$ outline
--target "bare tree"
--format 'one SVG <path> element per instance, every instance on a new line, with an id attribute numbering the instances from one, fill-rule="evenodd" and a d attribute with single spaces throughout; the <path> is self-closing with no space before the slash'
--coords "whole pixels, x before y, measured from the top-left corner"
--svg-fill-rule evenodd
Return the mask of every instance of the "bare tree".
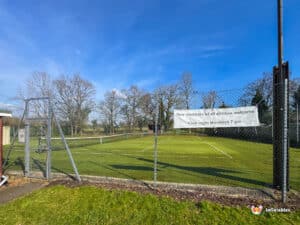
<path id="1" fill-rule="evenodd" d="M 147 93 L 143 95 L 140 100 L 140 106 L 141 112 L 144 118 L 149 122 L 154 123 L 155 117 L 155 102 L 151 93 Z"/>
<path id="2" fill-rule="evenodd" d="M 55 98 L 56 100 L 58 110 L 63 118 L 67 119 L 69 123 L 72 136 L 77 134 L 79 131 L 81 135 L 82 133 L 83 125 L 87 122 L 88 116 L 94 106 L 94 102 L 93 99 L 95 92 L 93 85 L 89 82 L 80 77 L 81 76 L 77 74 L 72 77 L 63 76 L 60 78 L 54 81 L 56 91 L 57 91 Z"/>
<path id="3" fill-rule="evenodd" d="M 185 109 L 189 109 L 191 108 L 192 100 L 194 96 L 194 92 L 195 92 L 191 73 L 190 73 L 187 72 L 183 73 L 179 82 L 179 93 L 181 97 L 181 101 Z M 189 129 L 189 133 L 191 133 L 191 129 Z"/>
<path id="4" fill-rule="evenodd" d="M 178 87 L 180 95 L 182 99 L 182 103 L 183 103 L 185 109 L 190 109 L 193 97 L 194 97 L 194 87 L 191 73 L 186 72 L 182 74 Z"/>
<path id="5" fill-rule="evenodd" d="M 90 122 L 92 123 L 93 133 L 95 135 L 97 127 L 98 127 L 98 121 L 95 119 L 94 119 Z"/>
<path id="6" fill-rule="evenodd" d="M 206 94 L 202 96 L 202 98 L 203 108 L 210 109 L 214 108 L 216 106 L 218 99 L 219 101 L 219 96 L 218 96 L 216 91 L 211 91 Z"/>
<path id="7" fill-rule="evenodd" d="M 263 98 L 266 103 L 266 104 L 269 108 L 272 104 L 273 98 L 273 74 L 270 72 L 264 72 L 262 76 L 262 78 L 260 78 L 252 82 L 247 85 L 244 92 L 240 98 L 239 101 L 240 104 L 245 106 L 247 105 L 251 105 L 251 101 L 258 91 L 259 92 L 261 93 Z M 297 91 L 298 84 L 299 82 L 295 79 L 289 81 L 289 89 L 290 93 L 293 93 Z"/>
<path id="8" fill-rule="evenodd" d="M 172 84 L 174 85 L 163 86 L 156 89 L 155 94 L 157 100 L 156 104 L 159 104 L 159 117 L 160 125 L 163 126 L 166 131 L 169 129 L 172 123 L 173 110 L 181 101 L 178 89 L 178 85 L 176 84 Z"/>
<path id="9" fill-rule="evenodd" d="M 140 115 L 138 118 L 138 125 L 140 129 L 141 131 L 142 129 L 142 128 L 151 124 L 153 125 L 155 122 L 156 109 L 156 105 L 155 100 L 153 94 L 149 93 L 144 93 L 146 94 L 143 94 L 140 100 L 140 105 L 139 103 L 140 111 Z"/>
<path id="10" fill-rule="evenodd" d="M 269 106 L 272 104 L 273 86 L 273 81 L 272 73 L 267 73 L 267 72 L 263 74 L 263 77 L 256 80 L 250 83 L 246 86 L 245 91 L 239 100 L 240 104 L 245 106 L 246 105 L 251 105 L 252 98 L 254 97 L 257 91 L 259 91 L 262 95 L 263 99 L 265 100 L 267 105 Z"/>
<path id="11" fill-rule="evenodd" d="M 54 81 L 54 85 L 56 90 L 55 100 L 57 111 L 59 114 L 59 116 L 69 124 L 70 128 L 70 133 L 72 137 L 74 134 L 74 129 L 76 121 L 75 108 L 75 103 L 73 98 L 74 94 L 74 89 L 73 89 L 69 78 L 65 76 L 61 76 L 60 78 Z"/>
<path id="12" fill-rule="evenodd" d="M 143 92 L 136 86 L 132 86 L 127 90 L 123 90 L 122 93 L 125 97 L 124 96 L 123 103 L 122 112 L 124 116 L 124 118 L 128 127 L 129 131 L 132 131 L 134 127 L 138 126 L 137 125 L 139 112 L 140 108 L 141 98 L 143 96 Z"/>
<path id="13" fill-rule="evenodd" d="M 26 84 L 27 92 L 27 97 L 51 97 L 53 93 L 53 89 L 52 80 L 50 76 L 50 75 L 45 72 L 34 72 L 31 77 L 27 80 Z"/>
<path id="14" fill-rule="evenodd" d="M 114 134 L 115 132 L 115 128 L 116 122 L 120 113 L 121 107 L 120 98 L 115 90 L 113 90 L 105 93 L 104 99 L 99 105 L 101 116 L 103 119 L 105 124 L 108 124 L 110 134 Z"/>
<path id="15" fill-rule="evenodd" d="M 76 118 L 75 133 L 76 135 L 79 130 L 81 136 L 82 134 L 83 127 L 86 122 L 87 122 L 89 114 L 94 107 L 95 106 L 94 101 L 95 89 L 93 85 L 93 84 L 88 81 L 81 78 L 79 74 L 76 74 L 71 80 L 72 87 L 74 87 L 74 97 L 76 108 Z"/>
<path id="16" fill-rule="evenodd" d="M 21 99 L 37 97 L 51 97 L 54 95 L 53 88 L 52 80 L 50 76 L 50 75 L 45 72 L 34 72 L 30 78 L 26 81 L 25 86 L 26 87 L 21 88 L 21 90 L 19 94 L 19 98 Z M 48 105 L 46 101 L 42 100 L 38 101 L 31 102 L 31 110 L 35 115 L 36 116 L 40 116 L 42 117 L 48 114 Z"/>

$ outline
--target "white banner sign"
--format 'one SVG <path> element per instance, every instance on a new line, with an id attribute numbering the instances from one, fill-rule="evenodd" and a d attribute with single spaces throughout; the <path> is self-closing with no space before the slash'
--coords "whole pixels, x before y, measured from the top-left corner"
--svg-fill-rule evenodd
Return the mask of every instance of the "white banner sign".
<path id="1" fill-rule="evenodd" d="M 19 143 L 25 143 L 25 129 L 19 129 L 18 132 L 18 139 Z"/>
<path id="2" fill-rule="evenodd" d="M 187 110 L 174 110 L 174 128 L 205 128 L 238 127 L 248 127 L 259 126 L 258 111 L 257 106 L 251 106 L 247 107 L 227 108 L 209 109 Z"/>

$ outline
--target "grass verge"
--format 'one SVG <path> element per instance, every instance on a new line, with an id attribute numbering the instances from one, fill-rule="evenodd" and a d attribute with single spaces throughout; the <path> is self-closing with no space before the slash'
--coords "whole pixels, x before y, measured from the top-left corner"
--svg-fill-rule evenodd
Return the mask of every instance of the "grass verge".
<path id="1" fill-rule="evenodd" d="M 43 224 L 73 224 L 141 224 L 145 225 L 150 224 L 218 224 L 274 224 L 300 224 L 300 212 L 285 213 L 264 213 L 258 216 L 252 215 L 249 208 L 245 207 L 230 207 L 208 202 L 201 202 L 196 204 L 188 201 L 178 202 L 172 199 L 165 197 L 158 197 L 150 194 L 146 195 L 133 192 L 115 190 L 111 191 L 99 188 L 87 186 L 72 188 L 61 186 L 53 186 L 38 191 L 4 205 L 0 205 L 0 224 L 6 225 L 15 224 L 32 224 L 36 225 Z"/>

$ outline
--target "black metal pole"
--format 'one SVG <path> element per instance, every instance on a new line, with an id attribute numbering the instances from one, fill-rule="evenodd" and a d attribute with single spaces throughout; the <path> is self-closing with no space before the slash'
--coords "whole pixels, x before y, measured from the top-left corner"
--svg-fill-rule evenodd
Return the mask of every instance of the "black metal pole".
<path id="1" fill-rule="evenodd" d="M 284 204 L 287 201 L 286 194 L 289 188 L 288 175 L 289 177 L 288 158 L 289 153 L 288 120 L 288 113 L 289 103 L 288 99 L 289 91 L 289 74 L 288 63 L 284 63 L 283 58 L 283 0 L 278 0 L 277 12 L 278 16 L 278 73 L 280 84 L 279 82 L 279 87 L 279 92 L 277 97 L 279 97 L 278 101 L 279 105 L 276 106 L 280 109 L 278 117 L 278 132 L 280 133 L 279 138 L 278 144 L 282 145 L 278 148 L 277 148 L 279 159 L 277 157 L 278 163 L 278 171 L 281 175 L 279 184 L 282 192 L 282 200 Z"/>
<path id="2" fill-rule="evenodd" d="M 277 12 L 278 16 L 278 63 L 279 73 L 281 80 L 284 80 L 283 73 L 282 73 L 283 55 L 283 24 L 282 15 L 283 9 L 282 0 L 277 0 L 278 2 L 278 8 L 277 6 L 278 14 Z"/>
<path id="3" fill-rule="evenodd" d="M 283 132 L 283 107 L 284 103 L 283 99 L 284 95 L 283 84 L 284 79 L 282 66 L 283 64 L 283 43 L 282 20 L 282 0 L 277 0 L 277 32 L 278 44 L 277 48 L 278 52 L 278 66 L 273 68 L 273 135 L 273 184 L 274 188 L 282 189 L 282 154 Z"/>

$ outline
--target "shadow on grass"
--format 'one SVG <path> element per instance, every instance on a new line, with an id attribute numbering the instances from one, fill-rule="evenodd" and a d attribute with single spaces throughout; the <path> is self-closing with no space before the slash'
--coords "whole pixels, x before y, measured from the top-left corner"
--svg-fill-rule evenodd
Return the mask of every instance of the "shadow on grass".
<path id="1" fill-rule="evenodd" d="M 3 170 L 5 173 L 10 168 L 15 165 L 17 166 L 21 166 L 20 167 L 24 175 L 25 173 L 25 166 L 23 161 L 19 156 L 16 160 L 10 163 L 7 163 L 4 169 Z"/>
<path id="2" fill-rule="evenodd" d="M 134 177 L 126 173 L 122 172 L 119 170 L 115 168 L 101 164 L 91 161 L 88 162 L 92 164 L 93 164 L 99 167 L 102 167 L 103 168 L 119 174 L 129 179 L 136 179 L 136 177 Z"/>
<path id="3" fill-rule="evenodd" d="M 131 170 L 146 171 L 153 171 L 153 167 L 143 166 L 136 166 L 124 165 L 116 164 L 114 165 L 110 165 L 111 167 L 116 169 Z"/>
<path id="4" fill-rule="evenodd" d="M 33 163 L 36 165 L 37 169 L 39 169 L 43 174 L 44 179 L 46 176 L 46 163 L 36 159 L 32 158 Z M 51 166 L 51 171 L 53 171 L 64 174 L 73 180 L 77 180 L 76 177 L 73 176 L 68 173 L 67 172 L 60 169 L 56 167 Z"/>
<path id="5" fill-rule="evenodd" d="M 32 158 L 33 163 L 36 167 L 35 168 L 41 171 L 43 175 L 43 177 L 46 177 L 46 174 L 45 163 L 42 162 L 36 159 Z"/>
<path id="6" fill-rule="evenodd" d="M 227 173 L 232 173 L 237 174 L 241 172 L 237 171 L 219 168 L 207 167 L 197 167 L 183 166 L 157 161 L 158 165 L 166 167 L 171 167 L 182 170 L 199 173 L 212 176 L 235 181 L 256 185 L 265 186 L 269 187 L 272 185 L 265 182 L 257 180 L 230 175 L 226 174 Z M 152 162 L 154 161 L 148 159 L 142 158 L 136 158 L 139 160 L 146 162 Z"/>
<path id="7" fill-rule="evenodd" d="M 106 169 L 119 174 L 129 179 L 133 180 L 137 180 L 139 181 L 147 187 L 147 188 L 152 189 L 153 189 L 150 185 L 145 182 L 142 181 L 137 178 L 126 173 L 120 171 L 121 168 L 117 168 L 121 166 L 121 167 L 125 167 L 127 168 L 131 166 L 116 165 L 112 165 L 108 166 L 103 165 L 103 164 L 101 165 L 92 161 L 89 161 L 89 163 L 91 163 L 97 166 L 102 167 Z M 151 168 L 152 171 L 152 168 L 150 167 L 147 167 L 147 169 L 148 171 L 148 168 Z M 138 167 L 140 166 L 136 166 L 134 167 Z"/>
<path id="8" fill-rule="evenodd" d="M 70 178 L 75 181 L 77 181 L 77 178 L 71 175 L 65 171 L 62 170 L 58 168 L 52 166 L 51 169 L 53 171 L 54 171 L 64 174 Z"/>

